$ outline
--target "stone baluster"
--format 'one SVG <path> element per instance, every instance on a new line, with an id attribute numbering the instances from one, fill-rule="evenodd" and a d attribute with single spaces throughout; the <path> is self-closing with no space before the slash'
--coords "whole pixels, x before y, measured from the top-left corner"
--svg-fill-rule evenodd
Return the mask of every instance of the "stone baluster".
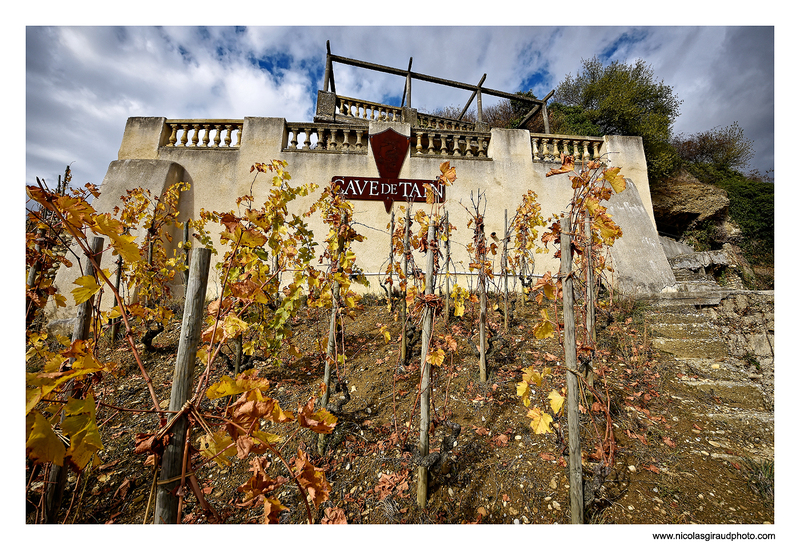
<path id="1" fill-rule="evenodd" d="M 486 142 L 484 137 L 480 136 L 477 137 L 478 147 L 478 157 L 486 157 Z"/>
<path id="2" fill-rule="evenodd" d="M 343 129 L 343 134 L 342 151 L 345 152 L 349 151 L 350 147 L 349 140 L 350 133 L 350 129 Z"/>
<path id="3" fill-rule="evenodd" d="M 355 145 L 356 151 L 361 152 L 364 148 L 364 146 L 362 141 L 364 132 L 366 132 L 362 129 L 356 129 L 356 143 Z M 366 106 L 365 108 L 365 118 L 366 116 Z"/>
<path id="4" fill-rule="evenodd" d="M 472 149 L 473 145 L 473 141 L 472 136 L 466 136 L 465 139 L 465 157 L 466 157 L 470 158 L 475 156 L 474 155 Z"/>
<path id="5" fill-rule="evenodd" d="M 178 128 L 176 124 L 171 124 L 171 132 L 169 140 L 169 146 L 170 146 L 174 147 L 177 140 L 177 132 Z"/>
<path id="6" fill-rule="evenodd" d="M 307 128 L 305 128 L 302 130 L 304 134 L 303 150 L 309 150 L 311 147 L 311 132 L 312 131 Z"/>
<path id="7" fill-rule="evenodd" d="M 593 143 L 593 148 L 594 152 L 593 155 L 593 159 L 597 159 L 600 158 L 599 148 L 600 148 L 601 143 L 596 141 L 594 142 Z"/>
<path id="8" fill-rule="evenodd" d="M 186 124 L 182 124 L 184 125 L 181 125 L 182 134 L 180 144 L 181 147 L 185 147 L 187 146 L 189 131 L 189 126 Z"/>
<path id="9" fill-rule="evenodd" d="M 462 136 L 458 134 L 457 134 L 453 136 L 453 152 L 452 154 L 457 157 L 461 156 L 460 145 L 461 138 Z"/>
<path id="10" fill-rule="evenodd" d="M 542 156 L 544 161 L 546 161 L 549 159 L 547 158 L 551 156 L 549 149 L 549 145 L 550 139 L 548 138 L 543 138 L 542 142 L 543 154 Z"/>
<path id="11" fill-rule="evenodd" d="M 434 138 L 435 134 L 432 132 L 427 132 L 428 140 L 428 155 L 433 155 L 435 154 L 434 145 Z"/>
<path id="12" fill-rule="evenodd" d="M 215 135 L 213 141 L 213 146 L 217 148 L 220 146 L 222 130 L 223 126 L 219 124 L 215 124 L 213 127 L 215 131 Z"/>
<path id="13" fill-rule="evenodd" d="M 198 124 L 193 124 L 192 127 L 193 131 L 192 144 L 193 147 L 196 147 L 198 143 L 199 139 L 199 137 L 200 129 Z"/>
<path id="14" fill-rule="evenodd" d="M 532 136 L 531 140 L 533 159 L 535 161 L 542 161 L 541 157 L 539 154 L 539 145 L 540 139 Z"/>
<path id="15" fill-rule="evenodd" d="M 295 150 L 297 149 L 298 139 L 298 132 L 297 128 L 290 128 L 291 136 L 290 144 L 289 149 L 291 150 Z"/>
<path id="16" fill-rule="evenodd" d="M 200 128 L 199 127 L 198 132 L 202 131 L 203 133 L 200 143 L 200 146 L 207 147 L 210 141 L 211 125 L 205 124 Z"/>
<path id="17" fill-rule="evenodd" d="M 440 155 L 447 155 L 448 153 L 447 140 L 447 135 L 444 133 L 440 133 L 441 144 L 440 145 Z"/>
<path id="18" fill-rule="evenodd" d="M 420 131 L 416 131 L 416 154 L 418 155 L 422 155 L 422 139 L 423 133 Z"/>

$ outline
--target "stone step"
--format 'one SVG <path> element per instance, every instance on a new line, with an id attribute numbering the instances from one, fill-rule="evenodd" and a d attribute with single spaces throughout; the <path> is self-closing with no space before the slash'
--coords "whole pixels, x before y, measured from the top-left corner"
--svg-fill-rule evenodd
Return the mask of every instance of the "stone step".
<path id="1" fill-rule="evenodd" d="M 648 328 L 651 334 L 674 339 L 714 339 L 717 334 L 711 325 L 707 323 L 668 323 L 656 323 L 648 324 Z"/>
<path id="2" fill-rule="evenodd" d="M 679 358 L 693 358 L 722 360 L 727 356 L 728 352 L 727 346 L 722 340 L 714 338 L 694 339 L 656 337 L 652 339 L 652 345 L 657 349 L 674 355 Z"/>
<path id="3" fill-rule="evenodd" d="M 736 408 L 749 409 L 755 412 L 762 412 L 766 410 L 766 404 L 764 392 L 760 386 L 751 382 L 747 382 L 731 380 L 689 379 L 680 379 L 680 383 L 693 388 L 708 396 L 709 401 L 720 401 L 726 406 Z"/>

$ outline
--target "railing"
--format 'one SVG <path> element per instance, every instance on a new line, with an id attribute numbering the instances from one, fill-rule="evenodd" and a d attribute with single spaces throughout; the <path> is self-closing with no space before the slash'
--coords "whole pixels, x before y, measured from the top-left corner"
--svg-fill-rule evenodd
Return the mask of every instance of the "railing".
<path id="1" fill-rule="evenodd" d="M 475 124 L 468 122 L 425 114 L 417 113 L 417 126 L 421 128 L 426 128 L 463 131 L 475 131 Z"/>
<path id="2" fill-rule="evenodd" d="M 411 133 L 412 156 L 422 157 L 429 156 L 446 156 L 458 158 L 487 158 L 486 153 L 491 135 L 490 133 L 414 128 Z"/>
<path id="3" fill-rule="evenodd" d="M 238 148 L 241 144 L 243 120 L 211 119 L 213 120 L 166 120 L 166 124 L 170 132 L 170 136 L 166 147 L 224 148 Z M 233 133 L 236 133 L 236 141 L 233 140 Z"/>
<path id="4" fill-rule="evenodd" d="M 336 109 L 339 115 L 346 116 L 367 121 L 377 121 L 402 122 L 402 108 L 340 96 L 336 96 Z"/>
<path id="5" fill-rule="evenodd" d="M 282 146 L 282 151 L 295 152 L 315 152 L 319 153 L 328 152 L 366 154 L 369 128 L 365 126 L 340 125 L 324 123 L 286 123 L 286 141 Z"/>
<path id="6" fill-rule="evenodd" d="M 596 160 L 600 157 L 599 151 L 603 142 L 603 138 L 583 136 L 572 136 L 553 134 L 531 134 L 532 156 L 534 161 L 559 161 L 561 153 L 573 154 L 576 161 Z"/>

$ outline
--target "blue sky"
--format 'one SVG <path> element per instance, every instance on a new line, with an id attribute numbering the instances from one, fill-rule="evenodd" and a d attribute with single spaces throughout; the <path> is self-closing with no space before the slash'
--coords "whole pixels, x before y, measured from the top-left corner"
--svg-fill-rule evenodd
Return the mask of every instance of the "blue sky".
<path id="1" fill-rule="evenodd" d="M 774 168 L 774 33 L 772 27 L 723 27 L 582 26 L 560 27 L 518 26 L 377 27 L 353 26 L 198 27 L 194 26 L 36 26 L 31 22 L 25 32 L 25 62 L 26 184 L 38 176 L 52 182 L 71 163 L 75 183 L 101 183 L 109 162 L 115 160 L 128 116 L 163 116 L 169 118 L 242 118 L 248 116 L 283 117 L 290 121 L 310 121 L 313 117 L 317 90 L 322 87 L 326 39 L 335 54 L 404 69 L 413 56 L 413 71 L 476 84 L 486 72 L 485 87 L 511 92 L 530 89 L 542 98 L 567 75 L 580 72 L 581 60 L 597 55 L 606 62 L 644 59 L 683 102 L 674 132 L 689 134 L 738 122 L 756 146 L 756 157 L 750 167 L 765 170 Z M 337 64 L 335 70 L 337 93 L 399 105 L 405 79 Z M 463 106 L 470 92 L 414 81 L 411 105 L 425 111 L 450 105 Z M 541 20 L 532 16 L 519 18 L 521 23 Z"/>

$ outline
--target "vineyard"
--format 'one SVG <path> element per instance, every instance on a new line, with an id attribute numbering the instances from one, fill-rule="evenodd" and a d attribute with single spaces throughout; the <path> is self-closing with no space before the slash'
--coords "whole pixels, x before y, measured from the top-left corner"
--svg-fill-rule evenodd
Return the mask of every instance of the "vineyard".
<path id="1" fill-rule="evenodd" d="M 772 508 L 753 487 L 754 472 L 738 463 L 701 461 L 683 446 L 698 429 L 667 396 L 675 392 L 671 363 L 650 346 L 640 303 L 614 296 L 604 285 L 605 252 L 622 233 L 601 204 L 626 184 L 618 170 L 595 162 L 579 168 L 568 155 L 549 175 L 570 177 L 575 194 L 565 219 L 544 221 L 532 192 L 524 196 L 501 238 L 483 233 L 486 206 L 479 191 L 468 206 L 470 247 L 475 284 L 465 289 L 449 279 L 449 217 L 430 189 L 424 207 L 401 206 L 404 221 L 391 225 L 391 266 L 382 285 L 389 293 L 355 293 L 366 282 L 350 245 L 361 240 L 351 207 L 332 184 L 319 191 L 311 184 L 292 187 L 284 162 L 253 165 L 258 178 L 273 176 L 267 202 L 257 207 L 252 196 L 239 198 L 239 212 L 206 212 L 196 221 L 178 223 L 179 185 L 160 198 L 132 189 L 113 214 L 94 212 L 86 197 L 97 189 L 28 187 L 29 196 L 42 206 L 29 214 L 26 379 L 26 516 L 29 523 L 737 523 L 772 522 Z M 79 261 L 86 266 L 72 291 L 79 313 L 70 337 L 42 331 L 45 303 L 67 303 L 52 283 L 53 265 Z M 561 258 L 561 272 L 535 278 L 528 251 L 542 245 Z M 693 488 L 700 478 L 726 497 L 699 505 Z M 222 294 L 207 303 L 206 282 L 210 268 L 222 273 Z M 319 192 L 319 199 L 304 217 L 291 212 L 292 200 Z M 305 218 L 320 215 L 331 230 L 323 238 L 308 231 Z M 439 183 L 457 186 L 455 170 L 443 163 Z M 114 254 L 117 273 L 100 269 L 100 254 Z M 505 283 L 511 275 L 525 282 L 524 293 L 511 293 Z M 184 296 L 173 295 L 168 282 L 184 276 Z M 184 231 L 183 241 L 171 247 L 168 236 L 174 227 Z M 112 292 L 115 306 L 103 311 L 101 294 Z M 412 250 L 425 256 L 425 266 L 414 265 Z M 494 259 L 509 277 L 494 277 Z"/>

